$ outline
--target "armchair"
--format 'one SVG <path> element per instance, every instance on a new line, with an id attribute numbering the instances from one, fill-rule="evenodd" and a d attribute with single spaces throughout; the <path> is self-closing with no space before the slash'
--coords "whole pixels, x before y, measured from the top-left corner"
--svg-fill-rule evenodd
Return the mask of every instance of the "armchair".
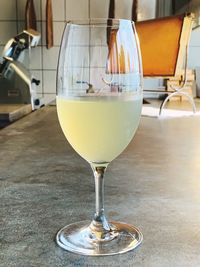
<path id="1" fill-rule="evenodd" d="M 194 114 L 196 110 L 195 104 L 193 98 L 189 93 L 184 91 L 187 80 L 187 68 L 188 46 L 192 29 L 193 15 L 191 14 L 183 14 L 179 15 L 148 20 L 135 23 L 140 43 L 143 67 L 143 73 L 144 77 L 150 77 L 157 78 L 155 77 L 169 78 L 176 77 L 180 81 L 178 86 L 171 85 L 169 90 L 144 90 L 150 92 L 163 93 L 168 95 L 163 101 L 160 106 L 159 116 L 161 114 L 162 110 L 169 99 L 178 95 L 187 97 L 185 98 L 191 103 Z"/>

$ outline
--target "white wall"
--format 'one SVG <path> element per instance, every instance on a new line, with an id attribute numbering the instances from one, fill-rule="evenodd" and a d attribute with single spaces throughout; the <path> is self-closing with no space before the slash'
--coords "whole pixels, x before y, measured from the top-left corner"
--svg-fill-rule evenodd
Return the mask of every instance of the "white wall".
<path id="1" fill-rule="evenodd" d="M 48 101 L 55 98 L 56 88 L 56 71 L 59 48 L 62 32 L 64 27 L 65 21 L 75 18 L 80 18 L 82 19 L 90 17 L 108 17 L 108 12 L 109 0 L 52 0 L 53 8 L 54 43 L 54 45 L 51 49 L 47 50 L 45 44 L 45 20 L 46 22 L 45 13 L 45 8 L 46 0 L 34 0 L 37 18 L 38 31 L 42 33 L 41 41 L 38 47 L 32 49 L 31 66 L 30 65 L 31 71 L 37 78 L 41 80 L 41 84 L 38 89 L 39 93 L 45 97 L 46 101 Z M 4 46 L 9 39 L 24 29 L 24 17 L 26 0 L 0 0 L 0 53 Z M 153 18 L 155 18 L 156 0 L 139 0 L 138 15 L 139 20 L 143 20 Z M 115 14 L 117 18 L 131 18 L 131 14 L 132 0 L 116 0 L 116 10 Z M 158 86 L 159 82 L 154 80 L 145 81 L 145 87 L 152 88 Z"/>
<path id="2" fill-rule="evenodd" d="M 190 3 L 189 7 L 190 11 L 194 13 L 195 16 L 194 21 L 194 26 L 196 26 L 192 31 L 190 44 L 189 51 L 189 61 L 188 63 L 190 68 L 195 69 L 200 67 L 200 27 L 198 27 L 197 26 L 198 25 L 200 26 L 200 0 L 192 0 Z"/>
<path id="3" fill-rule="evenodd" d="M 191 36 L 189 48 L 189 53 L 188 64 L 189 68 L 193 69 L 197 69 L 195 68 L 200 67 L 200 27 L 196 27 L 198 28 L 193 29 Z"/>

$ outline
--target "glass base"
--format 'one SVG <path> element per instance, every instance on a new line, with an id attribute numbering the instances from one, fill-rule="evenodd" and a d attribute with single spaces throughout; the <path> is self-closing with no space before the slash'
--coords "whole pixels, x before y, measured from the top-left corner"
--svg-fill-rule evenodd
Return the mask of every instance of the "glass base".
<path id="1" fill-rule="evenodd" d="M 78 254 L 86 255 L 91 256 L 112 255 L 124 253 L 134 249 L 139 245 L 140 245 L 143 239 L 142 233 L 137 228 L 132 225 L 127 224 L 119 222 L 110 222 L 111 231 L 107 233 L 104 239 L 100 238 L 93 234 L 90 227 L 91 222 L 87 221 L 82 221 L 80 222 L 74 223 L 66 226 L 60 230 L 57 234 L 56 239 L 57 244 L 64 249 Z"/>

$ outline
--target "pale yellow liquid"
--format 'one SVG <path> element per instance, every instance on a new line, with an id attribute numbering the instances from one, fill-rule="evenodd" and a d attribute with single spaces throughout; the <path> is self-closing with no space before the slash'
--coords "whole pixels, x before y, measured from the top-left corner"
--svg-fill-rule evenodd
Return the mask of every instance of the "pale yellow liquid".
<path id="1" fill-rule="evenodd" d="M 90 162 L 94 162 L 98 163 L 105 162 L 110 162 L 124 150 L 133 137 L 138 126 L 141 112 L 142 102 L 142 96 L 132 96 L 126 99 L 122 99 L 115 97 L 93 97 L 87 100 L 83 97 L 77 100 L 75 99 L 69 99 L 59 96 L 57 99 L 57 111 L 61 127 L 67 139 L 74 149 L 85 159 Z"/>

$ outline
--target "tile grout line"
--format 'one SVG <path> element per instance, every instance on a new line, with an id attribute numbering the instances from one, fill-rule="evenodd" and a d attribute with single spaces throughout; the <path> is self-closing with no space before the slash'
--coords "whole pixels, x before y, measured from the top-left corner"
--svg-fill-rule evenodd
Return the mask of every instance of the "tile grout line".
<path id="1" fill-rule="evenodd" d="M 14 1 L 16 2 L 16 28 L 17 34 L 19 30 L 18 19 L 18 0 Z"/>
<path id="2" fill-rule="evenodd" d="M 43 42 L 43 35 L 44 37 L 43 32 L 43 23 L 41 23 L 41 48 L 40 46 L 41 52 L 41 69 L 42 67 L 41 72 L 41 76 L 42 82 L 41 80 L 42 86 L 41 85 L 42 89 L 42 94 L 44 97 L 44 79 L 43 66 L 44 68 L 43 59 L 43 44 L 42 46 Z M 43 12 L 42 5 L 42 0 L 40 0 L 40 6 L 41 20 L 43 15 L 42 10 Z"/>
<path id="3" fill-rule="evenodd" d="M 67 18 L 65 17 L 67 17 L 66 14 L 66 8 L 67 8 L 66 4 L 66 0 L 64 0 L 64 21 L 65 23 Z"/>

